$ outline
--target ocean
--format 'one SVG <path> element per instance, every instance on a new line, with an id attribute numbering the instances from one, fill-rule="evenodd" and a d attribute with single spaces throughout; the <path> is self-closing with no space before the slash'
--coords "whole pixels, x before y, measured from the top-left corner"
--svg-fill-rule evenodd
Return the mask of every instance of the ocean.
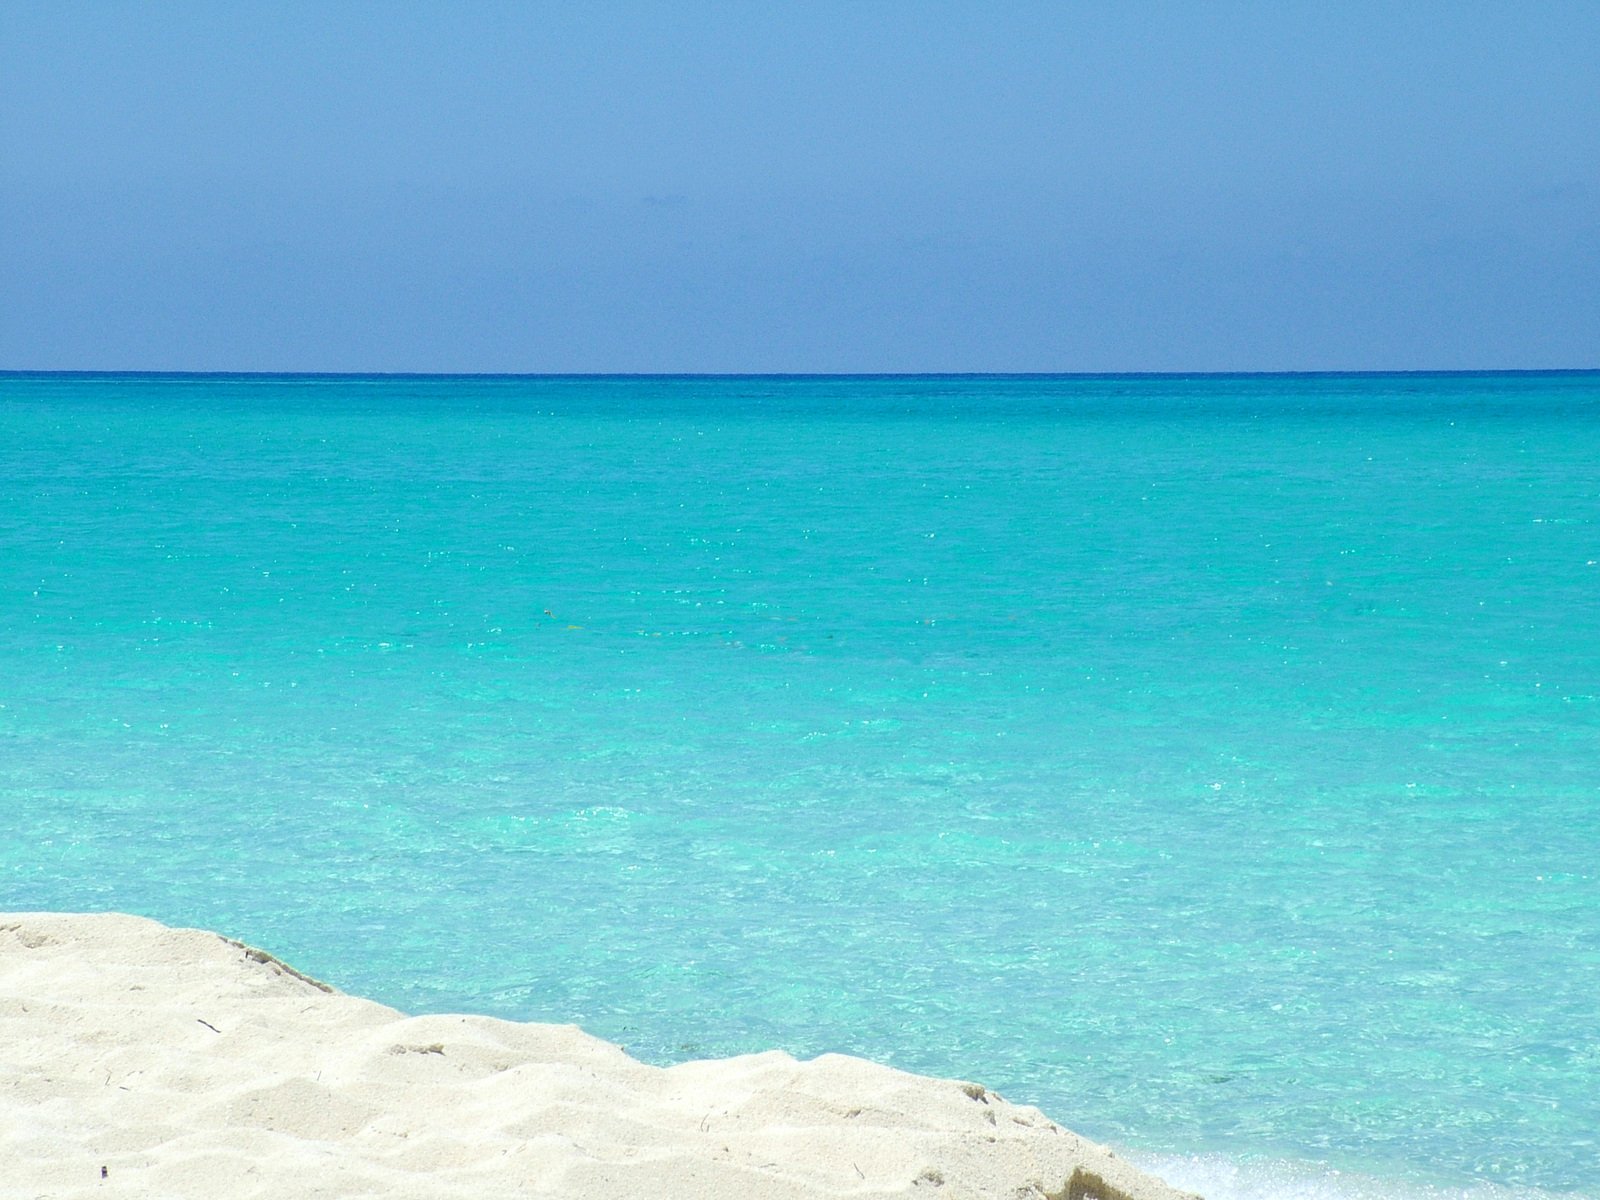
<path id="1" fill-rule="evenodd" d="M 850 1052 L 923 1073 L 977 1079 L 1213 1198 L 1600 1195 L 1600 373 L 1256 376 L 539 377 L 0 375 L 0 909 L 124 910 L 257 943 L 342 989 L 413 1012 L 460 1011 L 578 1024 L 656 1063 L 769 1049 Z"/>

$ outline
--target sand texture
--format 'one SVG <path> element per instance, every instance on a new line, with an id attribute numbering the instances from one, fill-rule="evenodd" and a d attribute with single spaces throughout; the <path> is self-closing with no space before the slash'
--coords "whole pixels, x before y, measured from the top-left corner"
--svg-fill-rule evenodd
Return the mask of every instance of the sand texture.
<path id="1" fill-rule="evenodd" d="M 654 1069 L 572 1026 L 522 1024 L 475 1016 L 410 1016 L 330 989 L 262 953 L 215 935 L 122 915 L 0 914 L 0 1197 L 414 1197 L 733 1198 L 870 1197 L 1175 1200 L 1181 1195 L 1030 1109 L 1013 1105 L 972 1084 L 924 1078 L 837 1054 L 802 1063 L 780 1052 Z"/>

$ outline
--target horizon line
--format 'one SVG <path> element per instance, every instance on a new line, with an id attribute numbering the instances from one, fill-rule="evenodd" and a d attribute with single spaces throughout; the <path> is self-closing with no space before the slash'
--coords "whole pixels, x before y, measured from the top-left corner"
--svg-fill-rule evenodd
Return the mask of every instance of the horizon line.
<path id="1" fill-rule="evenodd" d="M 0 368 L 0 377 L 76 377 L 373 379 L 494 379 L 871 379 L 1076 378 L 1085 379 L 1326 377 L 1493 376 L 1600 374 L 1600 366 L 1590 367 L 1484 368 L 1389 368 L 1246 370 L 1014 371 L 450 371 L 318 370 L 236 370 L 73 368 Z"/>

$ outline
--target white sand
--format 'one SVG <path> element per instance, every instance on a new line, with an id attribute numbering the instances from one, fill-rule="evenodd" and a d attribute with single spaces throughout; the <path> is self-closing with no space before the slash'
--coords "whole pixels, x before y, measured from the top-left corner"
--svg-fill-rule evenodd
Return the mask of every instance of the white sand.
<path id="1" fill-rule="evenodd" d="M 654 1198 L 969 1197 L 1176 1200 L 1181 1195 L 1028 1108 L 1012 1105 L 974 1085 L 923 1078 L 837 1054 L 802 1063 L 780 1052 L 654 1069 L 572 1026 L 522 1024 L 472 1016 L 415 1017 L 331 990 L 261 953 L 214 935 L 122 915 L 0 914 L 0 1197 L 493 1197 Z"/>

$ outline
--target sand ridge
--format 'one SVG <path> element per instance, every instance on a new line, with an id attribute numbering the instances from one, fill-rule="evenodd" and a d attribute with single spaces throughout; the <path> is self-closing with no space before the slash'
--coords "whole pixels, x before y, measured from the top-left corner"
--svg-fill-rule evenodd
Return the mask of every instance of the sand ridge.
<path id="1" fill-rule="evenodd" d="M 573 1026 L 517 1023 L 477 1016 L 413 1016 L 333 990 L 258 950 L 213 934 L 119 914 L 0 914 L 0 1197 L 525 1197 L 781 1200 L 828 1197 L 1180 1200 L 1182 1195 L 1029 1108 L 1010 1104 L 976 1084 L 926 1078 L 837 1054 L 801 1063 L 781 1051 L 656 1069 Z"/>

